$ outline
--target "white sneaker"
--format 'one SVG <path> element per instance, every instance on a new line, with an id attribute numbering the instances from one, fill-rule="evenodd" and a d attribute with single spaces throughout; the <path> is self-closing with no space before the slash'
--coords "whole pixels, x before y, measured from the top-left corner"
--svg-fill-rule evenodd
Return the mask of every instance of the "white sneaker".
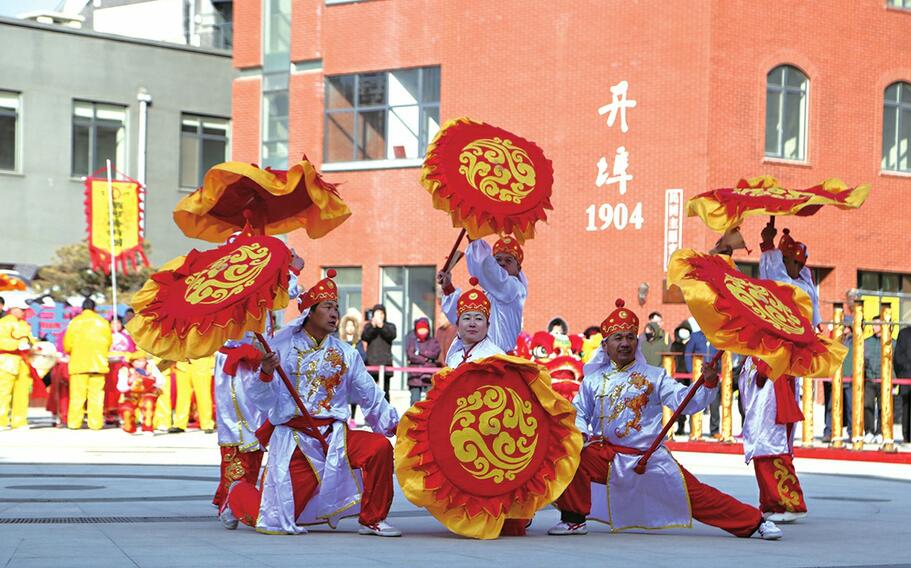
<path id="1" fill-rule="evenodd" d="M 570 535 L 586 535 L 588 531 L 587 530 L 586 522 L 584 521 L 580 523 L 570 523 L 562 521 L 548 530 L 549 535 L 563 536 Z"/>
<path id="2" fill-rule="evenodd" d="M 758 529 L 759 536 L 764 540 L 777 540 L 783 537 L 783 532 L 776 526 L 774 522 L 768 520 L 761 523 Z"/>
<path id="3" fill-rule="evenodd" d="M 880 434 L 876 434 L 873 439 L 873 443 L 876 444 L 882 444 L 883 442 L 883 436 Z"/>
<path id="4" fill-rule="evenodd" d="M 874 437 L 872 433 L 866 433 L 864 436 L 863 441 L 865 444 L 869 444 L 873 443 Z"/>
<path id="5" fill-rule="evenodd" d="M 238 520 L 232 511 L 230 507 L 226 503 L 224 508 L 220 514 L 219 517 L 224 527 L 229 530 L 235 530 L 238 526 Z"/>
<path id="6" fill-rule="evenodd" d="M 792 523 L 807 516 L 807 512 L 794 512 L 786 511 L 779 513 L 763 513 L 763 519 L 776 523 Z"/>
<path id="7" fill-rule="evenodd" d="M 362 525 L 358 532 L 361 535 L 372 535 L 384 537 L 398 537 L 402 536 L 402 532 L 398 529 L 394 527 L 384 520 L 377 523 L 369 525 Z"/>

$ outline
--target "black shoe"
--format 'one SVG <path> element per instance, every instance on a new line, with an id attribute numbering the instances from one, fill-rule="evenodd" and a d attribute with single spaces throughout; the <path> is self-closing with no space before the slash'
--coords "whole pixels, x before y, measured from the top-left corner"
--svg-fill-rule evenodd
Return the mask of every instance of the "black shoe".
<path id="1" fill-rule="evenodd" d="M 185 430 L 181 428 L 177 427 L 172 427 L 168 429 L 168 433 L 181 433 L 185 432 Z"/>

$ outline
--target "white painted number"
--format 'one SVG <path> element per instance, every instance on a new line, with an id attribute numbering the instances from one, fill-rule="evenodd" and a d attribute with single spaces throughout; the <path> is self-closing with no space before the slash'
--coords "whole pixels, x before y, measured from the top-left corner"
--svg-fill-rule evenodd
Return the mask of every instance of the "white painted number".
<path id="1" fill-rule="evenodd" d="M 619 203 L 615 205 L 608 203 L 604 203 L 599 205 L 593 204 L 586 208 L 587 221 L 586 231 L 601 231 L 609 229 L 612 225 L 617 230 L 624 230 L 630 222 L 637 230 L 641 229 L 643 221 L 642 212 L 642 205 L 639 201 L 633 208 L 632 214 L 630 214 L 628 207 L 625 203 Z"/>

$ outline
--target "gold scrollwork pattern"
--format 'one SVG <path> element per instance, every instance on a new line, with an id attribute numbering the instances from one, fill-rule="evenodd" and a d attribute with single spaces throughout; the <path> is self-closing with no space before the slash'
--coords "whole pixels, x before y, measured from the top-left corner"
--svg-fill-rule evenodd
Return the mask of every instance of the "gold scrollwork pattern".
<path id="1" fill-rule="evenodd" d="M 816 194 L 780 187 L 771 187 L 767 188 L 759 187 L 755 188 L 748 187 L 744 188 L 733 188 L 733 194 L 749 197 L 770 197 L 778 199 L 798 201 L 804 200 L 818 196 Z"/>
<path id="2" fill-rule="evenodd" d="M 450 424 L 450 439 L 455 455 L 464 469 L 478 480 L 490 479 L 496 484 L 513 480 L 531 463 L 538 440 L 537 430 L 538 422 L 532 415 L 532 403 L 524 399 L 512 388 L 492 385 L 484 385 L 468 396 L 456 399 L 457 407 Z M 492 437 L 490 444 L 484 437 Z"/>
<path id="3" fill-rule="evenodd" d="M 518 204 L 535 189 L 536 175 L 533 163 L 525 150 L 515 146 L 511 140 L 496 137 L 491 139 L 478 139 L 466 145 L 459 155 L 460 166 L 459 173 L 463 174 L 470 185 L 492 200 Z"/>
<path id="4" fill-rule="evenodd" d="M 788 482 L 795 485 L 798 483 L 796 476 L 790 473 L 784 462 L 781 458 L 777 458 L 772 461 L 775 468 L 773 475 L 777 482 L 777 488 L 779 496 L 779 504 L 783 506 L 787 511 L 794 511 L 801 505 L 801 499 L 799 494 L 789 488 Z"/>
<path id="5" fill-rule="evenodd" d="M 755 285 L 748 281 L 730 274 L 725 274 L 725 285 L 737 300 L 756 315 L 777 329 L 785 333 L 799 335 L 804 333 L 805 329 L 799 318 L 795 315 L 776 297 L 766 288 Z"/>
<path id="6" fill-rule="evenodd" d="M 268 248 L 255 243 L 240 246 L 237 250 L 213 262 L 206 268 L 195 273 L 186 279 L 187 287 L 184 298 L 191 305 L 220 303 L 233 296 L 255 283 L 256 279 L 271 260 L 271 253 Z"/>

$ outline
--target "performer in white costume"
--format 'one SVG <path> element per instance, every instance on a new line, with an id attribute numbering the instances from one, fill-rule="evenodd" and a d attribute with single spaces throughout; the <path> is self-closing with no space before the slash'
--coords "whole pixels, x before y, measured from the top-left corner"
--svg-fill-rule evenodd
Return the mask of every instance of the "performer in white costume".
<path id="1" fill-rule="evenodd" d="M 394 435 L 399 415 L 385 400 L 382 392 L 367 372 L 359 355 L 352 347 L 331 334 L 338 326 L 338 292 L 330 269 L 328 276 L 299 298 L 302 317 L 277 333 L 271 343 L 275 353 L 263 358 L 259 378 L 248 389 L 249 399 L 267 415 L 268 421 L 260 431 L 260 442 L 265 444 L 268 437 L 269 457 L 261 491 L 248 482 L 240 481 L 232 486 L 227 501 L 232 516 L 260 532 L 271 534 L 303 534 L 307 524 L 327 523 L 335 527 L 339 518 L 359 513 L 360 534 L 399 537 L 402 533 L 386 522 L 393 495 L 393 449 L 386 436 Z M 286 371 L 315 423 L 328 441 L 328 452 L 324 453 L 318 440 L 304 433 L 307 424 L 283 383 L 272 379 L 279 364 Z M 363 410 L 367 423 L 376 433 L 347 430 L 350 403 L 357 403 Z"/>
<path id="2" fill-rule="evenodd" d="M 469 273 L 477 279 L 490 300 L 489 335 L 490 340 L 506 353 L 515 351 L 517 339 L 522 327 L 524 306 L 528 290 L 528 281 L 520 267 L 525 257 L 519 243 L 513 237 L 505 236 L 496 242 L 492 250 L 488 243 L 482 240 L 472 241 L 467 248 L 466 257 Z M 461 289 L 453 287 L 450 273 L 440 272 L 437 279 L 443 290 L 442 310 L 452 325 L 457 325 L 458 315 L 457 306 L 462 294 Z"/>
<path id="3" fill-rule="evenodd" d="M 264 453 L 263 449 L 255 434 L 267 417 L 251 402 L 246 389 L 256 382 L 262 354 L 254 345 L 255 339 L 254 334 L 249 332 L 240 340 L 228 340 L 215 356 L 214 380 L 216 432 L 221 453 L 221 478 L 213 500 L 214 505 L 222 509 L 229 488 L 235 481 L 244 480 L 256 485 Z M 289 278 L 289 296 L 293 298 L 301 294 L 296 280 L 305 261 L 291 248 L 292 257 Z M 266 321 L 266 335 L 271 336 L 274 329 L 272 315 Z M 236 520 L 229 520 L 227 524 L 236 526 Z"/>
<path id="4" fill-rule="evenodd" d="M 638 347 L 638 317 L 618 299 L 616 308 L 600 326 L 604 339 L 602 350 L 585 366 L 585 376 L 573 404 L 577 410 L 576 424 L 587 440 L 576 475 L 557 503 L 562 521 L 548 531 L 553 535 L 578 535 L 587 533 L 586 517 L 608 523 L 613 530 L 692 527 L 692 519 L 721 528 L 739 537 L 748 537 L 757 532 L 763 539 L 779 539 L 782 533 L 772 522 L 764 522 L 759 510 L 700 482 L 674 459 L 663 443 L 649 460 L 644 475 L 637 474 L 634 469 L 640 457 L 662 430 L 662 406 L 676 408 L 685 398 L 688 388 L 671 378 L 663 369 L 647 365 Z M 705 384 L 686 407 L 685 413 L 701 412 L 717 393 L 718 373 L 710 364 L 704 368 Z"/>
<path id="5" fill-rule="evenodd" d="M 498 354 L 505 354 L 504 350 L 494 343 L 489 335 L 488 319 L 491 309 L 491 303 L 484 292 L 472 287 L 458 298 L 456 324 L 458 328 L 458 334 L 452 343 L 446 357 L 446 367 L 455 368 L 466 362 L 474 361 Z M 477 286 L 478 278 L 471 277 L 470 282 L 471 286 Z"/>
<path id="6" fill-rule="evenodd" d="M 797 398 L 796 378 L 785 375 L 774 382 L 766 378 L 767 368 L 753 357 L 744 363 L 739 378 L 739 394 L 744 410 L 743 435 L 745 462 L 753 463 L 759 489 L 760 510 L 765 518 L 778 522 L 791 522 L 807 515 L 807 507 L 793 463 L 793 444 L 796 432 L 796 423 L 804 419 Z M 784 230 L 776 250 L 774 242 L 777 230 L 770 224 L 763 229 L 759 270 L 761 278 L 795 286 L 807 293 L 812 301 L 813 309 L 812 323 L 815 327 L 821 321 L 817 291 L 810 270 L 805 266 L 808 254 L 806 245 L 793 240 L 788 229 Z"/>

